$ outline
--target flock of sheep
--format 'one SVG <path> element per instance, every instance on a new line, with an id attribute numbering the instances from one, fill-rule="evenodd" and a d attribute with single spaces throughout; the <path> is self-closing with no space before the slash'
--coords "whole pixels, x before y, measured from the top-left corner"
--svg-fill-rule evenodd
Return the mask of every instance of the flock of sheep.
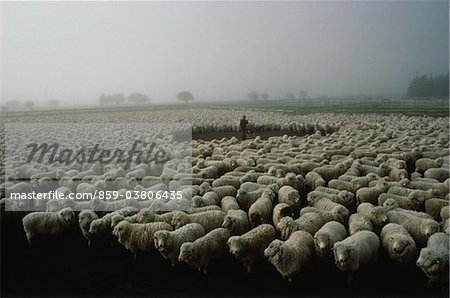
<path id="1" fill-rule="evenodd" d="M 159 212 L 153 202 L 130 203 L 126 200 L 118 202 L 113 213 L 99 209 L 98 200 L 87 202 L 47 203 L 46 212 L 32 212 L 23 217 L 23 228 L 31 246 L 36 236 L 56 236 L 77 225 L 90 246 L 99 241 L 116 241 L 134 254 L 156 250 L 173 266 L 182 261 L 206 273 L 209 263 L 229 253 L 239 260 L 248 272 L 256 262 L 266 259 L 289 281 L 315 259 L 332 264 L 346 274 L 350 283 L 354 273 L 371 263 L 384 251 L 392 262 L 402 265 L 415 264 L 432 283 L 449 283 L 449 185 L 449 119 L 418 116 L 363 114 L 315 114 L 295 116 L 246 110 L 227 111 L 210 109 L 201 113 L 193 111 L 159 111 L 150 116 L 152 121 L 195 122 L 194 129 L 200 132 L 236 131 L 236 121 L 243 112 L 261 130 L 285 130 L 287 135 L 265 139 L 257 137 L 243 141 L 233 138 L 218 138 L 210 141 L 194 140 L 190 142 L 192 156 L 175 157 L 158 169 L 148 165 L 135 165 L 126 171 L 116 164 L 103 167 L 92 165 L 60 168 L 35 164 L 33 174 L 52 173 L 64 194 L 83 191 L 85 186 L 104 187 L 103 180 L 120 181 L 117 191 L 142 190 L 182 191 L 190 196 L 171 206 L 173 211 Z M 14 190 L 13 176 L 7 176 L 2 185 L 3 195 Z M 96 121 L 119 122 L 128 116 L 117 113 Z M 33 190 L 46 175 L 30 177 L 29 187 Z M 132 119 L 144 123 L 147 116 L 136 111 Z M 73 114 L 65 121 L 52 121 L 69 123 L 82 116 Z M 84 115 L 82 121 L 89 122 L 95 115 Z M 32 120 L 46 123 L 46 116 Z M 162 202 L 158 204 L 173 204 L 168 201 Z"/>

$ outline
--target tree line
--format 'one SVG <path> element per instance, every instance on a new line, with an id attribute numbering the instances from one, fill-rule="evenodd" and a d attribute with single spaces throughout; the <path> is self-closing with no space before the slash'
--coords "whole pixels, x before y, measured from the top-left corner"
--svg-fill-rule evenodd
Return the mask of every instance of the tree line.
<path id="1" fill-rule="evenodd" d="M 416 75 L 411 81 L 407 89 L 407 96 L 414 97 L 449 97 L 449 73 L 443 74 L 434 76 L 430 75 Z"/>

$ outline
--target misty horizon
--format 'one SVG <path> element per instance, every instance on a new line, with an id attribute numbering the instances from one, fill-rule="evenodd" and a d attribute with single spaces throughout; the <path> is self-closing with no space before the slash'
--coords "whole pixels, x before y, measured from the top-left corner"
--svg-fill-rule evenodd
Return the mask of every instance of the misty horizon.
<path id="1" fill-rule="evenodd" d="M 13 100 L 31 100 L 41 105 L 53 98 L 65 104 L 97 104 L 100 94 L 122 93 L 126 95 L 136 92 L 148 95 L 152 102 L 177 102 L 176 93 L 185 90 L 192 92 L 196 101 L 245 100 L 250 91 L 269 94 L 271 99 L 280 99 L 290 92 L 297 96 L 302 89 L 311 97 L 323 96 L 338 97 L 354 95 L 404 95 L 409 83 L 416 73 L 430 75 L 447 74 L 449 67 L 449 28 L 448 1 L 406 1 L 386 2 L 376 1 L 296 2 L 1 2 L 2 27 L 1 90 L 1 104 Z"/>

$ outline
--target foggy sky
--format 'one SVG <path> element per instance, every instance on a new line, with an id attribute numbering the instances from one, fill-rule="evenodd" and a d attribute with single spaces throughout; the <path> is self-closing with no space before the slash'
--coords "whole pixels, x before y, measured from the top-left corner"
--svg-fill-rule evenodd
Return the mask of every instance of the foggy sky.
<path id="1" fill-rule="evenodd" d="M 267 92 L 272 97 L 279 97 L 289 92 L 297 94 L 300 89 L 305 89 L 310 96 L 326 95 L 337 96 L 352 94 L 403 94 L 415 73 L 434 74 L 447 73 L 449 66 L 449 12 L 448 1 L 395 1 L 297 2 L 1 2 L 2 43 L 1 72 L 1 88 L 2 102 L 13 99 L 43 101 L 53 98 L 72 103 L 96 102 L 101 93 L 138 92 L 147 94 L 153 102 L 165 100 L 173 101 L 178 91 L 190 90 L 198 100 L 245 99 L 248 91 Z"/>

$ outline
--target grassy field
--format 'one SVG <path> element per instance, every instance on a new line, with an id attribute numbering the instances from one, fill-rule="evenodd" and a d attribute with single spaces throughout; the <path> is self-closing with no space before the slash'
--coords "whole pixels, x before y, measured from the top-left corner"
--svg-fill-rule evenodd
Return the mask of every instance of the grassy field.
<path id="1" fill-rule="evenodd" d="M 70 108 L 55 108 L 43 107 L 28 111 L 12 111 L 0 113 L 3 116 L 10 116 L 30 114 L 74 113 L 97 112 L 108 112 L 144 110 L 169 109 L 182 109 L 187 107 L 194 108 L 207 108 L 249 109 L 277 111 L 292 114 L 300 114 L 324 112 L 347 113 L 378 113 L 387 114 L 394 113 L 412 115 L 449 116 L 449 99 L 443 99 L 425 98 L 421 99 L 403 98 L 367 98 L 363 99 L 351 98 L 316 98 L 318 99 L 294 100 L 281 100 L 251 101 L 247 100 L 241 101 L 217 101 L 211 102 L 199 101 L 195 101 L 188 103 L 182 103 L 178 102 L 163 104 L 151 104 L 144 106 L 134 106 L 126 105 L 101 107 L 97 105 L 85 106 L 74 106 Z"/>

